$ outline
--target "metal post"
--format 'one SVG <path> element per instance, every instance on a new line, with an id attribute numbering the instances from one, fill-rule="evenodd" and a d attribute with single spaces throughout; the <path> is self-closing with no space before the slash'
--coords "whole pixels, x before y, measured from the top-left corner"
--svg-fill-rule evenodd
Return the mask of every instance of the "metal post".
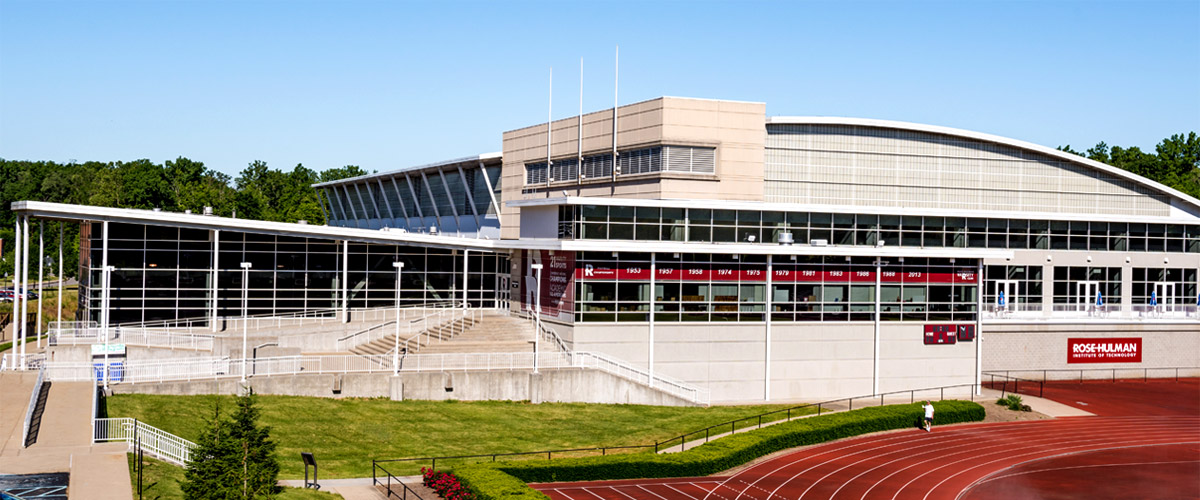
<path id="1" fill-rule="evenodd" d="M 349 263 L 348 252 L 348 240 L 343 240 L 342 251 L 342 322 L 347 324 L 350 320 L 348 312 L 348 267 Z"/>
<path id="2" fill-rule="evenodd" d="M 531 264 L 531 268 L 535 271 L 535 327 L 534 354 L 533 373 L 538 374 L 541 329 L 540 284 L 541 273 L 543 265 L 539 263 Z"/>
<path id="3" fill-rule="evenodd" d="M 242 311 L 243 333 L 243 342 L 241 355 L 242 359 L 241 368 L 241 382 L 244 384 L 246 380 L 247 367 L 248 335 L 248 273 L 252 265 L 250 262 L 241 262 L 240 266 L 243 272 L 243 306 Z"/>
<path id="4" fill-rule="evenodd" d="M 881 281 L 882 257 L 877 256 L 875 263 L 874 317 L 873 334 L 873 369 L 872 392 L 876 393 L 880 392 L 879 388 L 880 378 L 880 371 L 879 366 L 880 362 L 881 326 Z"/>
<path id="5" fill-rule="evenodd" d="M 30 237 L 29 232 L 30 218 L 26 215 L 22 230 L 23 232 L 23 248 L 21 256 L 22 280 L 22 284 L 20 290 L 24 296 L 21 302 L 21 313 L 18 320 L 23 324 L 22 346 L 21 350 L 22 360 L 21 364 L 23 370 L 26 366 L 26 362 L 28 337 L 28 326 L 27 322 L 29 295 L 29 269 Z"/>
<path id="6" fill-rule="evenodd" d="M 982 339 L 983 289 L 984 283 L 983 276 L 983 259 L 978 259 L 977 263 L 975 279 L 976 283 L 976 319 L 975 323 L 976 329 L 974 338 L 975 348 L 975 362 L 976 366 L 975 375 L 975 394 L 982 395 Z"/>
<path id="7" fill-rule="evenodd" d="M 102 285 L 101 308 L 101 320 L 102 322 L 100 332 L 104 339 L 104 365 L 102 370 L 103 376 L 103 386 L 106 391 L 108 388 L 108 333 L 109 313 L 108 309 L 109 301 L 109 285 L 111 268 L 108 264 L 108 250 L 109 222 L 105 220 L 102 224 Z"/>
<path id="8" fill-rule="evenodd" d="M 764 401 L 769 401 L 771 398 L 770 386 L 771 372 L 771 355 L 773 296 L 773 255 L 768 255 L 767 258 L 765 296 L 765 342 L 764 365 Z"/>
<path id="9" fill-rule="evenodd" d="M 220 229 L 212 230 L 213 249 L 211 275 L 211 305 L 210 320 L 212 332 L 218 332 L 218 327 L 217 315 L 218 307 L 218 275 L 219 253 L 219 245 Z"/>
<path id="10" fill-rule="evenodd" d="M 396 288 L 395 305 L 396 309 L 395 326 L 395 347 L 393 353 L 393 376 L 398 376 L 399 364 L 399 350 L 400 318 L 400 302 L 401 286 L 402 270 L 405 264 L 400 261 L 394 261 L 393 266 L 397 271 L 396 280 Z"/>
<path id="11" fill-rule="evenodd" d="M 654 372 L 655 326 L 655 304 L 656 292 L 655 288 L 656 282 L 656 253 L 651 253 L 650 268 L 650 301 L 648 343 L 648 386 L 654 387 Z"/>
<path id="12" fill-rule="evenodd" d="M 23 353 L 24 349 L 23 337 L 24 327 L 23 317 L 20 313 L 20 305 L 23 301 L 20 293 L 21 287 L 21 273 L 22 225 L 23 217 L 19 212 L 16 216 L 14 262 L 13 296 L 14 342 L 18 342 L 12 350 L 16 358 L 14 365 L 23 370 L 25 366 Z"/>
<path id="13" fill-rule="evenodd" d="M 64 291 L 64 280 L 63 263 L 64 265 L 63 251 L 64 223 L 60 221 L 60 231 L 58 255 L 59 257 L 58 276 L 57 314 L 56 319 L 59 323 L 61 329 L 62 315 L 62 298 Z"/>
<path id="14" fill-rule="evenodd" d="M 36 334 L 37 345 L 40 349 L 42 345 L 41 334 L 42 336 L 42 319 L 43 309 L 42 304 L 44 292 L 43 287 L 44 250 L 44 221 L 39 220 L 39 239 L 38 278 L 38 293 Z"/>
<path id="15" fill-rule="evenodd" d="M 464 310 L 469 308 L 469 275 L 468 271 L 469 267 L 469 250 L 463 248 L 463 270 L 462 274 L 463 278 L 462 294 Z M 465 323 L 463 326 L 465 332 Z"/>

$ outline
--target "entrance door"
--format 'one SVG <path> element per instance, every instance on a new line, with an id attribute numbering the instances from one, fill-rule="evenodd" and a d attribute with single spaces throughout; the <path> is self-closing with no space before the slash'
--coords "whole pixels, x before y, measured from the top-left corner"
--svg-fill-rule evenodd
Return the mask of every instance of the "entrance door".
<path id="1" fill-rule="evenodd" d="M 996 280 L 994 287 L 994 294 L 996 298 L 996 304 L 997 310 L 1004 311 L 1018 311 L 1020 302 L 1018 283 L 1016 280 Z"/>
<path id="2" fill-rule="evenodd" d="M 1096 306 L 1106 304 L 1106 299 L 1097 296 L 1100 292 L 1100 282 L 1096 281 L 1082 281 L 1077 283 L 1077 298 L 1076 302 L 1079 306 L 1081 310 L 1086 311 L 1093 310 Z"/>
<path id="3" fill-rule="evenodd" d="M 1158 282 L 1154 284 L 1154 298 L 1157 302 L 1157 306 L 1156 310 L 1169 313 L 1174 311 L 1181 304 L 1178 298 L 1175 294 L 1176 284 L 1169 282 Z"/>
<path id="4" fill-rule="evenodd" d="M 496 308 L 502 310 L 507 310 L 509 307 L 510 285 L 510 280 L 509 275 L 503 274 L 496 274 Z"/>

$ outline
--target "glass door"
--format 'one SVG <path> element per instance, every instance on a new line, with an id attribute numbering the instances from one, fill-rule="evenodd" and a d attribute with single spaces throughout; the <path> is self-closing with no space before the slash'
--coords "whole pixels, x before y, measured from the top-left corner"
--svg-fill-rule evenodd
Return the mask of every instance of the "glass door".
<path id="1" fill-rule="evenodd" d="M 508 275 L 500 274 L 496 274 L 496 286 L 495 290 L 496 302 L 495 308 L 502 310 L 509 309 L 510 278 Z"/>
<path id="2" fill-rule="evenodd" d="M 1169 282 L 1155 282 L 1150 301 L 1154 310 L 1170 313 L 1174 311 L 1181 304 L 1175 292 L 1177 284 Z"/>
<path id="3" fill-rule="evenodd" d="M 1106 298 L 1101 295 L 1100 288 L 1100 282 L 1096 281 L 1082 281 L 1077 283 L 1077 290 L 1076 303 L 1081 311 L 1094 311 L 1103 310 L 1103 307 L 1106 302 Z"/>
<path id="4" fill-rule="evenodd" d="M 1021 302 L 1019 294 L 1018 281 L 1014 280 L 996 280 L 994 286 L 994 294 L 996 298 L 995 306 L 998 310 L 1017 311 Z"/>

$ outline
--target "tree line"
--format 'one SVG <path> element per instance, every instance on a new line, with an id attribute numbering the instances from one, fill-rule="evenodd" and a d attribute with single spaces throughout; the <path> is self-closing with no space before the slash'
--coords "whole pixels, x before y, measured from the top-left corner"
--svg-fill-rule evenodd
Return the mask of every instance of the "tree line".
<path id="1" fill-rule="evenodd" d="M 308 221 L 314 224 L 326 223 L 317 193 L 311 184 L 369 174 L 359 166 L 350 165 L 318 172 L 299 164 L 290 171 L 269 168 L 265 162 L 253 161 L 236 178 L 214 170 L 200 162 L 180 157 L 160 164 L 146 159 L 124 162 L 67 162 L 12 160 L 0 159 L 0 237 L 3 241 L 3 252 L 0 256 L 0 277 L 11 279 L 14 270 L 15 230 L 15 213 L 10 210 L 12 202 L 26 200 L 120 208 L 154 209 L 181 212 L 189 210 L 199 214 L 207 205 L 219 216 L 285 222 Z M 68 223 L 64 225 L 64 276 L 76 276 L 78 263 L 78 224 Z M 59 230 L 56 223 L 47 222 L 45 229 L 45 252 L 48 270 L 57 267 Z M 31 277 L 37 278 L 36 249 L 38 229 L 36 225 L 30 227 L 31 245 Z"/>
<path id="2" fill-rule="evenodd" d="M 1059 150 L 1071 153 L 1120 168 L 1170 187 L 1193 197 L 1200 198 L 1200 138 L 1195 131 L 1185 134 L 1175 134 L 1160 142 L 1152 153 L 1143 151 L 1138 147 L 1125 148 L 1118 146 L 1110 146 L 1103 141 L 1083 152 L 1075 151 L 1068 145 L 1058 147 Z"/>

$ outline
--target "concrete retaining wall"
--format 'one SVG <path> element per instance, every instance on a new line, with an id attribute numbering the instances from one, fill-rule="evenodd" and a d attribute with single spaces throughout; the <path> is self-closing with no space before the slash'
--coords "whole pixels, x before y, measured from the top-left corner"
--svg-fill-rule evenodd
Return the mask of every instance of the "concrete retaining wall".
<path id="1" fill-rule="evenodd" d="M 690 402 L 605 372 L 588 369 L 549 369 L 536 374 L 525 371 L 419 373 L 403 373 L 398 377 L 385 374 L 313 374 L 249 378 L 246 384 L 260 394 L 329 397 L 389 397 L 395 400 L 509 400 L 539 402 L 576 402 L 678 406 L 693 406 Z M 172 395 L 237 394 L 242 386 L 239 379 L 223 379 L 155 384 L 116 384 L 111 389 L 116 393 L 168 394 Z"/>
<path id="2" fill-rule="evenodd" d="M 983 370 L 1075 370 L 1073 374 L 1063 374 L 1064 378 L 1077 377 L 1080 369 L 1135 369 L 1140 372 L 1144 368 L 1200 368 L 1200 326 L 1182 324 L 984 324 Z M 1068 338 L 1127 338 L 1142 338 L 1141 363 L 1068 363 Z M 1174 371 L 1150 370 L 1149 376 L 1174 376 Z"/>

